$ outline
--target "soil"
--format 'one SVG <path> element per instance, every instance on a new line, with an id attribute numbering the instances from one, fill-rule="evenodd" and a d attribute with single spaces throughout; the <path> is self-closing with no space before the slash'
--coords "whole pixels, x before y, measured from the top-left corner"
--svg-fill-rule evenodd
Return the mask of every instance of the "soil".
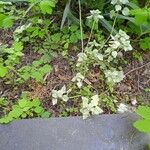
<path id="1" fill-rule="evenodd" d="M 9 100 L 10 106 L 14 103 L 16 99 L 20 97 L 22 91 L 27 91 L 28 95 L 32 98 L 39 98 L 42 102 L 43 106 L 47 111 L 52 112 L 53 116 L 59 116 L 59 115 L 63 108 L 59 106 L 53 106 L 50 99 L 51 93 L 52 90 L 61 87 L 65 84 L 67 85 L 70 83 L 73 76 L 73 73 L 69 63 L 66 59 L 59 55 L 56 59 L 55 57 L 51 63 L 52 67 L 53 65 L 53 70 L 50 74 L 46 74 L 44 80 L 45 78 L 46 83 L 43 85 L 34 81 L 35 80 L 29 80 L 23 84 L 18 86 L 19 87 L 15 87 L 11 85 L 5 85 L 1 78 L 0 81 L 0 96 L 3 96 L 8 98 Z M 121 102 L 125 102 L 131 104 L 131 101 L 135 99 L 139 102 L 142 101 L 150 105 L 150 91 L 149 93 L 144 91 L 144 89 L 150 87 L 150 53 L 144 53 L 143 56 L 143 62 L 133 59 L 132 55 L 125 56 L 128 63 L 128 64 L 122 66 L 126 76 L 124 80 L 116 86 L 116 90 L 117 96 L 120 100 Z M 98 77 L 100 73 L 99 69 L 96 67 L 91 69 L 89 74 L 86 81 L 92 83 L 92 86 L 97 89 L 101 89 L 104 87 L 99 87 L 102 83 L 99 83 Z M 33 52 L 31 47 L 27 47 L 24 52 L 25 55 L 22 59 L 22 64 L 26 65 L 31 63 L 34 60 L 38 59 L 41 56 L 38 54 Z M 12 31 L 0 31 L 1 36 L 0 37 L 0 43 L 11 45 L 12 41 Z M 78 102 L 69 102 L 65 105 L 72 107 L 76 107 L 77 109 Z M 75 116 L 80 114 L 78 113 L 73 113 L 69 112 L 70 114 L 68 115 L 72 115 Z"/>

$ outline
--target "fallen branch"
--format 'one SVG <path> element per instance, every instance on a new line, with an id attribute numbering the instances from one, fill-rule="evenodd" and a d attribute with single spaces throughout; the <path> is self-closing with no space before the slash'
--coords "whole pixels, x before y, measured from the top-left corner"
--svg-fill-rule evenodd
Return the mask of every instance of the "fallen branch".
<path id="1" fill-rule="evenodd" d="M 139 67 L 133 69 L 126 73 L 125 76 L 126 76 L 135 71 L 141 69 L 146 66 L 149 65 L 150 65 L 150 62 L 147 63 Z"/>

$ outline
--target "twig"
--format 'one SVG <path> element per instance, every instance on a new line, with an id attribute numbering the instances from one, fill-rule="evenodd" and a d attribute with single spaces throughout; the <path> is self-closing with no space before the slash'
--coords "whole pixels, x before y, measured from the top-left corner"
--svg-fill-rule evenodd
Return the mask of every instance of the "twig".
<path id="1" fill-rule="evenodd" d="M 139 67 L 133 69 L 126 73 L 125 76 L 126 76 L 135 71 L 141 69 L 146 66 L 149 65 L 150 65 L 150 62 L 147 63 Z"/>

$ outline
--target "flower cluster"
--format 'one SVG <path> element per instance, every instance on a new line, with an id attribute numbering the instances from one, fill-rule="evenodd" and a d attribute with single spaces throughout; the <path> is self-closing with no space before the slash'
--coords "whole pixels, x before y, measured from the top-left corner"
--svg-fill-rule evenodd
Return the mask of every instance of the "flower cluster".
<path id="1" fill-rule="evenodd" d="M 72 82 L 77 82 L 78 89 L 79 88 L 81 88 L 83 84 L 83 81 L 85 77 L 80 73 L 75 74 L 77 75 L 72 79 Z"/>
<path id="2" fill-rule="evenodd" d="M 114 36 L 111 36 L 111 40 L 109 42 L 109 48 L 116 50 L 114 49 L 120 49 L 126 51 L 131 51 L 133 49 L 130 43 L 129 37 L 130 38 L 124 31 L 120 30 L 119 29 L 119 33 Z"/>
<path id="3" fill-rule="evenodd" d="M 114 70 L 116 71 L 106 70 L 105 72 L 105 76 L 107 79 L 109 83 L 114 83 L 112 84 L 118 83 L 123 80 L 124 76 L 124 75 L 123 71 L 118 71 Z"/>
<path id="4" fill-rule="evenodd" d="M 126 16 L 127 15 L 129 15 L 129 9 L 127 7 L 123 7 L 123 5 L 125 5 L 129 3 L 129 1 L 127 0 L 112 0 L 111 3 L 113 5 L 115 5 L 115 9 L 118 13 L 118 11 L 122 11 L 122 14 Z"/>
<path id="5" fill-rule="evenodd" d="M 91 15 L 87 17 L 87 19 L 92 20 L 94 20 L 96 23 L 100 20 L 104 18 L 101 14 L 101 11 L 97 10 L 92 10 L 90 11 Z"/>
<path id="6" fill-rule="evenodd" d="M 88 59 L 86 54 L 82 52 L 78 54 L 78 58 L 76 66 L 78 67 L 84 62 L 88 60 L 86 59 Z"/>
<path id="7" fill-rule="evenodd" d="M 56 105 L 58 101 L 58 99 L 60 99 L 64 101 L 65 102 L 67 102 L 69 99 L 68 95 L 71 91 L 72 90 L 68 90 L 67 92 L 66 87 L 65 85 L 59 90 L 52 90 L 52 101 L 53 105 Z"/>
<path id="8" fill-rule="evenodd" d="M 95 95 L 91 97 L 91 100 L 87 99 L 89 98 L 83 97 L 82 96 L 83 106 L 81 110 L 80 110 L 83 115 L 83 119 L 85 119 L 89 117 L 91 115 L 89 114 L 96 115 L 103 113 L 103 110 L 98 106 L 99 100 L 99 99 L 98 95 Z"/>

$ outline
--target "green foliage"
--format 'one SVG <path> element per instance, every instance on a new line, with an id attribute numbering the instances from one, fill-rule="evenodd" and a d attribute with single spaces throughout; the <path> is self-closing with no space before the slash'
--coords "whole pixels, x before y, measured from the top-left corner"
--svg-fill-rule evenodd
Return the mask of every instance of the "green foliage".
<path id="1" fill-rule="evenodd" d="M 4 98 L 0 98 L 0 107 L 7 106 L 8 105 L 8 101 Z"/>
<path id="2" fill-rule="evenodd" d="M 2 28 L 6 29 L 12 27 L 13 23 L 13 19 L 14 17 L 10 14 L 7 12 L 6 12 L 4 8 L 6 7 L 4 6 L 8 7 L 6 6 L 11 6 L 11 3 L 9 2 L 1 2 L 0 0 L 0 30 Z"/>
<path id="3" fill-rule="evenodd" d="M 18 70 L 19 75 L 18 82 L 22 83 L 23 82 L 31 78 L 36 80 L 38 82 L 42 82 L 43 84 L 44 80 L 43 78 L 45 74 L 50 73 L 51 70 L 52 72 L 52 68 L 51 66 L 47 64 L 43 64 L 43 61 L 39 60 L 40 61 L 36 60 L 38 61 L 33 61 L 32 65 L 30 66 L 24 66 Z"/>
<path id="4" fill-rule="evenodd" d="M 140 48 L 141 48 L 146 51 L 150 51 L 150 37 L 146 37 L 146 38 L 140 40 Z"/>
<path id="5" fill-rule="evenodd" d="M 35 117 L 41 117 L 45 118 L 49 117 L 50 114 L 44 110 L 42 106 L 41 107 L 41 102 L 37 99 L 35 99 L 31 100 L 26 97 L 19 99 L 17 103 L 16 104 L 12 106 L 12 110 L 8 113 L 2 118 L 0 119 L 0 123 L 2 124 L 6 124 L 16 119 L 30 118 Z"/>
<path id="6" fill-rule="evenodd" d="M 30 81 L 35 80 L 37 84 L 48 87 L 46 78 L 52 71 L 51 63 L 52 65 L 54 57 L 57 64 L 56 56 L 67 58 L 68 63 L 72 65 L 70 72 L 75 73 L 74 77 L 66 72 L 67 80 L 69 75 L 69 85 L 66 81 L 66 86 L 56 87 L 56 89 L 51 85 L 53 89 L 48 97 L 51 101 L 53 105 L 60 105 L 60 110 L 64 110 L 55 115 L 62 116 L 66 116 L 72 113 L 77 113 L 77 115 L 83 113 L 85 118 L 93 114 L 99 114 L 105 110 L 110 113 L 116 112 L 118 98 L 114 87 L 125 78 L 122 68 L 120 64 L 124 64 L 124 52 L 133 50 L 137 48 L 133 53 L 133 57 L 141 61 L 142 61 L 141 53 L 150 49 L 149 41 L 150 23 L 150 10 L 148 7 L 148 1 L 142 6 L 147 5 L 143 8 L 139 8 L 140 6 L 137 0 L 131 0 L 129 4 L 128 1 L 118 1 L 114 0 L 110 1 L 104 0 L 83 0 L 79 1 L 67 0 L 63 1 L 53 0 L 29 0 L 25 3 L 20 3 L 0 2 L 0 28 L 8 34 L 9 30 L 5 29 L 12 27 L 11 31 L 14 31 L 10 41 L 7 46 L 2 42 L 7 43 L 7 36 L 0 44 L 0 79 L 4 85 L 8 84 L 16 90 L 22 86 L 26 86 L 25 81 Z M 0 120 L 3 123 L 7 123 L 15 119 L 49 116 L 40 105 L 40 101 L 35 99 L 31 100 L 25 97 L 19 99 L 9 113 L 7 109 L 4 109 L 4 113 L 7 112 L 5 117 Z M 59 64 L 54 65 L 54 72 L 52 72 L 52 76 L 58 73 L 62 70 L 64 71 Z M 0 105 L 7 108 L 6 104 L 4 99 L 0 99 Z M 59 21 L 61 17 L 64 6 L 65 8 L 61 25 Z M 81 103 L 83 101 L 83 108 L 80 109 Z M 138 46 L 145 51 L 139 51 Z M 9 0 L 15 2 L 23 0 Z M 58 76 L 61 81 L 61 72 Z M 148 122 L 147 118 L 141 121 Z M 68 70 L 68 66 L 62 66 L 64 67 Z M 138 39 L 140 43 L 135 43 Z M 128 13 L 130 8 L 130 16 Z M 125 28 L 125 32 L 121 30 Z M 132 39 L 130 43 L 130 35 Z M 33 53 L 35 57 L 31 57 Z M 32 88 L 36 92 L 37 89 Z M 83 40 L 81 37 L 83 33 Z M 27 91 L 31 89 L 26 88 Z"/>
<path id="7" fill-rule="evenodd" d="M 52 1 L 46 0 L 29 0 L 31 7 L 30 5 L 30 9 L 29 9 L 25 12 L 28 13 L 28 10 L 29 12 L 31 8 L 32 11 L 35 12 L 35 11 L 39 12 L 40 9 L 41 13 L 45 15 L 46 14 L 47 14 L 51 15 L 53 11 L 54 7 L 55 8 L 57 1 L 58 0 L 50 0 Z"/>
<path id="8" fill-rule="evenodd" d="M 106 0 L 87 0 L 89 1 L 85 0 L 81 0 L 81 3 L 87 7 L 91 9 L 96 9 L 103 10 L 104 6 L 105 6 Z"/>
<path id="9" fill-rule="evenodd" d="M 0 63 L 0 77 L 4 77 L 8 72 L 8 71 L 7 67 L 3 66 L 4 65 Z"/>
<path id="10" fill-rule="evenodd" d="M 137 114 L 139 115 L 144 119 L 139 120 L 134 123 L 134 127 L 138 129 L 139 131 L 144 132 L 150 133 L 150 107 L 146 106 L 139 106 L 137 110 L 136 111 Z"/>
<path id="11" fill-rule="evenodd" d="M 56 0 L 50 0 L 52 1 L 46 0 L 42 0 L 39 5 L 41 10 L 43 14 L 47 14 L 45 13 L 50 14 L 52 14 L 52 11 L 56 4 Z"/>
<path id="12" fill-rule="evenodd" d="M 136 23 L 139 25 L 143 24 L 146 25 L 150 25 L 150 8 L 141 8 L 143 9 L 139 8 L 141 9 L 135 9 L 131 11 L 130 10 L 131 16 L 132 14 L 135 18 Z"/>
<path id="13" fill-rule="evenodd" d="M 4 29 L 12 27 L 13 24 L 12 17 L 9 16 L 4 14 L 0 13 L 0 28 L 4 28 Z"/>
<path id="14" fill-rule="evenodd" d="M 4 77 L 9 73 L 11 73 L 8 71 L 13 70 L 15 73 L 15 65 L 17 65 L 19 63 L 21 55 L 22 56 L 23 56 L 22 49 L 23 51 L 23 46 L 21 42 L 14 42 L 12 46 L 13 47 L 8 48 L 5 46 L 0 46 L 0 57 L 1 55 L 0 62 L 0 77 Z"/>

